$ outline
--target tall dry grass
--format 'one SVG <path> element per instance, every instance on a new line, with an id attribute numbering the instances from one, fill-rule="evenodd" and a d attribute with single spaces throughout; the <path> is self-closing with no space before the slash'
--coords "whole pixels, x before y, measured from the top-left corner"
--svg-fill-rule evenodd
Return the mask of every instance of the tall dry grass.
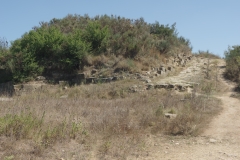
<path id="1" fill-rule="evenodd" d="M 218 79 L 219 71 L 217 61 L 210 61 L 209 67 L 205 67 L 205 74 L 211 75 L 208 77 L 204 75 L 199 78 L 199 85 L 194 85 L 192 93 L 179 93 L 175 91 L 171 91 L 154 89 L 141 92 L 132 93 L 128 88 L 134 85 L 142 85 L 142 82 L 135 80 L 124 80 L 110 83 L 85 85 L 77 86 L 66 89 L 62 86 L 49 87 L 45 87 L 33 93 L 13 97 L 13 101 L 4 102 L 0 102 L 0 144 L 3 148 L 0 151 L 1 159 L 12 157 L 19 159 L 58 159 L 62 158 L 67 159 L 90 159 L 95 156 L 99 159 L 126 159 L 129 155 L 138 157 L 147 145 L 145 140 L 147 136 L 156 134 L 175 135 L 197 135 L 203 131 L 213 116 L 221 111 L 220 102 L 211 95 L 221 92 L 224 88 Z M 165 115 L 165 113 L 177 114 L 176 118 L 169 119 Z"/>
<path id="2" fill-rule="evenodd" d="M 0 115 L 0 134 L 13 140 L 31 140 L 34 150 L 32 156 L 37 156 L 42 157 L 47 150 L 54 147 L 58 142 L 69 142 L 71 139 L 84 148 L 81 153 L 84 154 L 94 150 L 98 153 L 97 157 L 109 157 L 124 158 L 132 152 L 144 146 L 145 135 L 158 133 L 174 135 L 196 135 L 202 131 L 212 116 L 220 111 L 219 101 L 213 98 L 207 98 L 203 96 L 198 96 L 186 93 L 179 95 L 173 91 L 157 90 L 151 90 L 138 93 L 129 93 L 128 86 L 137 82 L 126 80 L 125 83 L 117 82 L 106 84 L 82 85 L 84 86 L 73 87 L 66 90 L 59 89 L 53 90 L 51 88 L 40 90 L 35 93 L 14 97 L 14 101 L 6 102 L 1 102 Z M 174 119 L 165 118 L 164 113 L 176 113 L 177 117 Z"/>

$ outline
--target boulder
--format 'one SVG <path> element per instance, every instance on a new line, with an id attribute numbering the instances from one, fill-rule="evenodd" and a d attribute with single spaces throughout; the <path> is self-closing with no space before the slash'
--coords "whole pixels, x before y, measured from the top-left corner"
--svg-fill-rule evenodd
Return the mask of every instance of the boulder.
<path id="1" fill-rule="evenodd" d="M 38 81 L 42 81 L 47 79 L 43 76 L 37 76 L 36 79 Z"/>

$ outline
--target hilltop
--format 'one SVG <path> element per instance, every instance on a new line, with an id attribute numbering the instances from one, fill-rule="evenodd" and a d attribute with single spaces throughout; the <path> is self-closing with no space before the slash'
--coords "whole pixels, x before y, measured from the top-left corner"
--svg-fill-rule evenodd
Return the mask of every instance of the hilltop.
<path id="1" fill-rule="evenodd" d="M 163 25 L 158 22 L 151 24 L 146 23 L 143 18 L 134 20 L 121 17 L 104 15 L 94 17 L 75 15 L 69 15 L 61 19 L 55 18 L 48 22 L 42 22 L 8 46 L 5 39 L 1 39 L 0 58 L 0 69 L 1 75 L 0 94 L 0 159 L 59 159 L 63 160 L 72 159 L 191 159 L 203 158 L 208 159 L 224 158 L 239 159 L 238 121 L 239 100 L 232 97 L 240 97 L 232 90 L 237 90 L 239 85 L 239 54 L 239 46 L 231 47 L 226 53 L 226 59 L 221 59 L 208 51 L 201 51 L 197 54 L 191 53 L 191 44 L 189 40 L 183 37 L 179 37 L 175 25 Z M 224 78 L 230 79 L 238 83 L 232 83 Z"/>
<path id="2" fill-rule="evenodd" d="M 1 68 L 7 70 L 8 73 L 12 73 L 12 77 L 5 78 L 2 82 L 12 79 L 15 83 L 31 81 L 36 79 L 36 77 L 42 75 L 51 77 L 54 73 L 63 74 L 69 73 L 74 74 L 90 69 L 101 69 L 99 76 L 103 77 L 118 72 L 137 72 L 150 70 L 154 67 L 159 67 L 160 63 L 164 64 L 167 57 L 181 55 L 191 55 L 191 44 L 189 40 L 179 35 L 176 29 L 176 24 L 170 25 L 165 25 L 158 22 L 151 24 L 146 23 L 143 18 L 133 20 L 117 16 L 108 16 L 106 15 L 93 17 L 76 15 L 69 15 L 61 19 L 54 18 L 48 22 L 40 22 L 40 25 L 35 27 L 20 38 L 14 41 L 8 49 L 5 39 L 1 40 L 1 52 L 0 56 Z"/>

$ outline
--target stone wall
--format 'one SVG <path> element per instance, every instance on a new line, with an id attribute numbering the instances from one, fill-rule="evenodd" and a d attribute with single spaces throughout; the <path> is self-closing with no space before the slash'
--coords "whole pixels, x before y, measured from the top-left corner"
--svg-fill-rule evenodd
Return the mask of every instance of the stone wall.
<path id="1" fill-rule="evenodd" d="M 101 83 L 109 83 L 117 80 L 128 79 L 138 79 L 146 83 L 145 87 L 140 87 L 145 89 L 142 90 L 154 88 L 179 88 L 179 90 L 184 90 L 190 86 L 188 85 L 178 85 L 174 86 L 164 85 L 152 85 L 152 79 L 160 76 L 162 77 L 166 76 L 168 72 L 174 72 L 177 67 L 185 67 L 187 63 L 191 60 L 195 58 L 191 55 L 180 54 L 175 57 L 168 57 L 166 64 L 160 64 L 149 71 L 143 71 L 140 73 L 114 73 L 114 75 L 109 75 L 109 77 L 99 77 L 98 71 L 100 70 L 94 69 L 89 73 L 67 74 L 60 73 L 54 72 L 49 75 L 45 76 L 37 76 L 35 83 L 21 84 L 15 85 L 11 82 L 4 83 L 0 84 L 0 95 L 6 95 L 11 96 L 15 93 L 16 95 L 24 93 L 28 93 L 35 90 L 45 88 L 47 83 L 54 84 L 58 84 L 62 86 L 69 84 L 70 86 L 73 85 L 89 84 L 94 83 L 92 84 Z M 139 87 L 133 87 L 134 92 Z"/>

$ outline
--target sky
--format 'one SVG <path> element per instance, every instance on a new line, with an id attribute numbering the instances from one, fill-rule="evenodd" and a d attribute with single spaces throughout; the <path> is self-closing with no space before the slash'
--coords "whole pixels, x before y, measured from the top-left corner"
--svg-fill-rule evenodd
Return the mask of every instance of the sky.
<path id="1" fill-rule="evenodd" d="M 0 0 L 0 38 L 5 38 L 10 42 L 20 38 L 25 33 L 30 31 L 34 26 L 38 26 L 41 21 L 47 22 L 54 18 L 63 18 L 69 14 L 75 14 L 82 15 L 87 14 L 91 17 L 98 15 L 115 15 L 132 19 L 136 19 L 143 17 L 146 22 L 150 23 L 154 23 L 157 21 L 161 24 L 167 24 L 171 25 L 176 22 L 176 28 L 179 33 L 179 35 L 189 39 L 193 47 L 193 52 L 197 52 L 200 50 L 205 51 L 209 50 L 209 51 L 222 57 L 229 46 L 240 45 L 240 0 L 117 0 L 38 0 Z"/>

